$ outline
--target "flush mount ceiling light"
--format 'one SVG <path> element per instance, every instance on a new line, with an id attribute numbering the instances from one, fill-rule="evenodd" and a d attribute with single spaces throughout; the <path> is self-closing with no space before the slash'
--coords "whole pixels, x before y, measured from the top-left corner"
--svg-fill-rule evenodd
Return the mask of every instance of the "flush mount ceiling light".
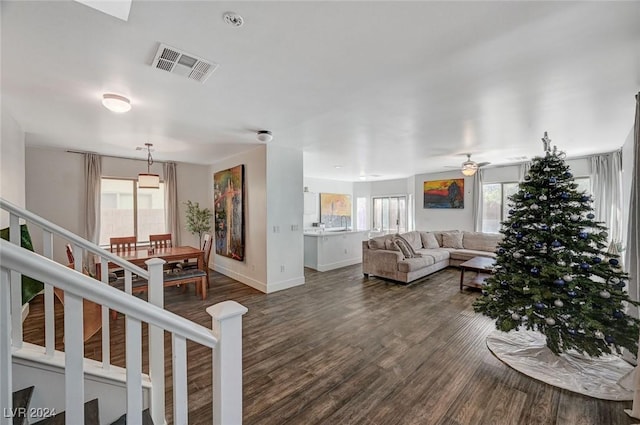
<path id="1" fill-rule="evenodd" d="M 257 132 L 257 140 L 261 141 L 262 142 L 269 142 L 273 139 L 272 132 L 270 131 L 262 130 Z"/>
<path id="2" fill-rule="evenodd" d="M 151 155 L 151 147 L 154 145 L 150 143 L 145 143 L 146 148 L 148 152 L 148 156 L 147 161 L 148 168 L 147 173 L 140 173 L 138 176 L 138 188 L 147 188 L 158 189 L 160 180 L 159 175 L 150 173 L 150 167 L 153 163 L 153 159 Z"/>
<path id="3" fill-rule="evenodd" d="M 118 113 L 123 113 L 129 111 L 131 108 L 130 100 L 123 96 L 111 93 L 103 94 L 102 102 L 103 106 L 113 112 Z"/>

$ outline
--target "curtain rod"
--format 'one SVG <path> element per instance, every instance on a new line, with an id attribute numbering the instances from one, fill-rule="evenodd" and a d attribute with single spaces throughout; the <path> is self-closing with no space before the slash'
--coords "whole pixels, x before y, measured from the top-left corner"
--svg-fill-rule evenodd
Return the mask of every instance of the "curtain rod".
<path id="1" fill-rule="evenodd" d="M 137 158 L 121 156 L 102 154 L 98 154 L 100 153 L 86 151 L 70 150 L 66 150 L 67 153 L 80 154 L 84 155 L 90 153 L 99 155 L 103 157 L 107 157 L 111 158 L 131 160 L 147 162 L 147 158 Z M 153 163 L 164 163 L 173 162 L 171 161 L 164 161 L 153 159 Z"/>

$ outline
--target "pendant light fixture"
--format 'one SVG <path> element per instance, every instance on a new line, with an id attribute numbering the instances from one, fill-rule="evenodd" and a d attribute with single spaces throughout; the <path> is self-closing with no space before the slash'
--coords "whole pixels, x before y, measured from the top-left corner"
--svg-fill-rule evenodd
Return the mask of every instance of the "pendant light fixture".
<path id="1" fill-rule="evenodd" d="M 151 153 L 151 147 L 154 145 L 150 143 L 145 143 L 148 152 L 147 165 L 148 166 L 147 173 L 140 173 L 138 176 L 138 188 L 147 188 L 158 189 L 160 180 L 158 174 L 150 174 L 150 167 L 153 163 L 153 159 Z"/>

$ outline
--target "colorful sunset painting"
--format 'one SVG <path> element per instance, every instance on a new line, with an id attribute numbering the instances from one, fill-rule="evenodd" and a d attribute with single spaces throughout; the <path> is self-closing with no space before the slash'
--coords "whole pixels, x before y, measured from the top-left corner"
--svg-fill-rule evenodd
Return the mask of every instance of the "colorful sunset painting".
<path id="1" fill-rule="evenodd" d="M 244 260 L 245 243 L 244 224 L 244 164 L 232 168 L 214 173 L 214 196 L 215 228 L 215 253 L 240 261 Z"/>
<path id="2" fill-rule="evenodd" d="M 464 209 L 464 181 L 463 177 L 458 179 L 453 179 L 429 181 L 424 181 L 424 208 L 447 208 Z"/>

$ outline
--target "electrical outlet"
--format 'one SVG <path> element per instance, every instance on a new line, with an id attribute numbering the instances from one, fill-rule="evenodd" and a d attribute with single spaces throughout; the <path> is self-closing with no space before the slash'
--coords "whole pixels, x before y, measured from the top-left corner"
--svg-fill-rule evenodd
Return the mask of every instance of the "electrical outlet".
<path id="1" fill-rule="evenodd" d="M 348 252 L 348 251 L 345 247 L 344 252 L 346 255 Z"/>
<path id="2" fill-rule="evenodd" d="M 279 233 L 280 231 L 279 226 L 273 226 L 273 232 L 275 233 Z"/>
<path id="3" fill-rule="evenodd" d="M 280 268 L 282 273 L 283 272 L 285 271 L 285 266 L 283 265 L 282 264 Z"/>

